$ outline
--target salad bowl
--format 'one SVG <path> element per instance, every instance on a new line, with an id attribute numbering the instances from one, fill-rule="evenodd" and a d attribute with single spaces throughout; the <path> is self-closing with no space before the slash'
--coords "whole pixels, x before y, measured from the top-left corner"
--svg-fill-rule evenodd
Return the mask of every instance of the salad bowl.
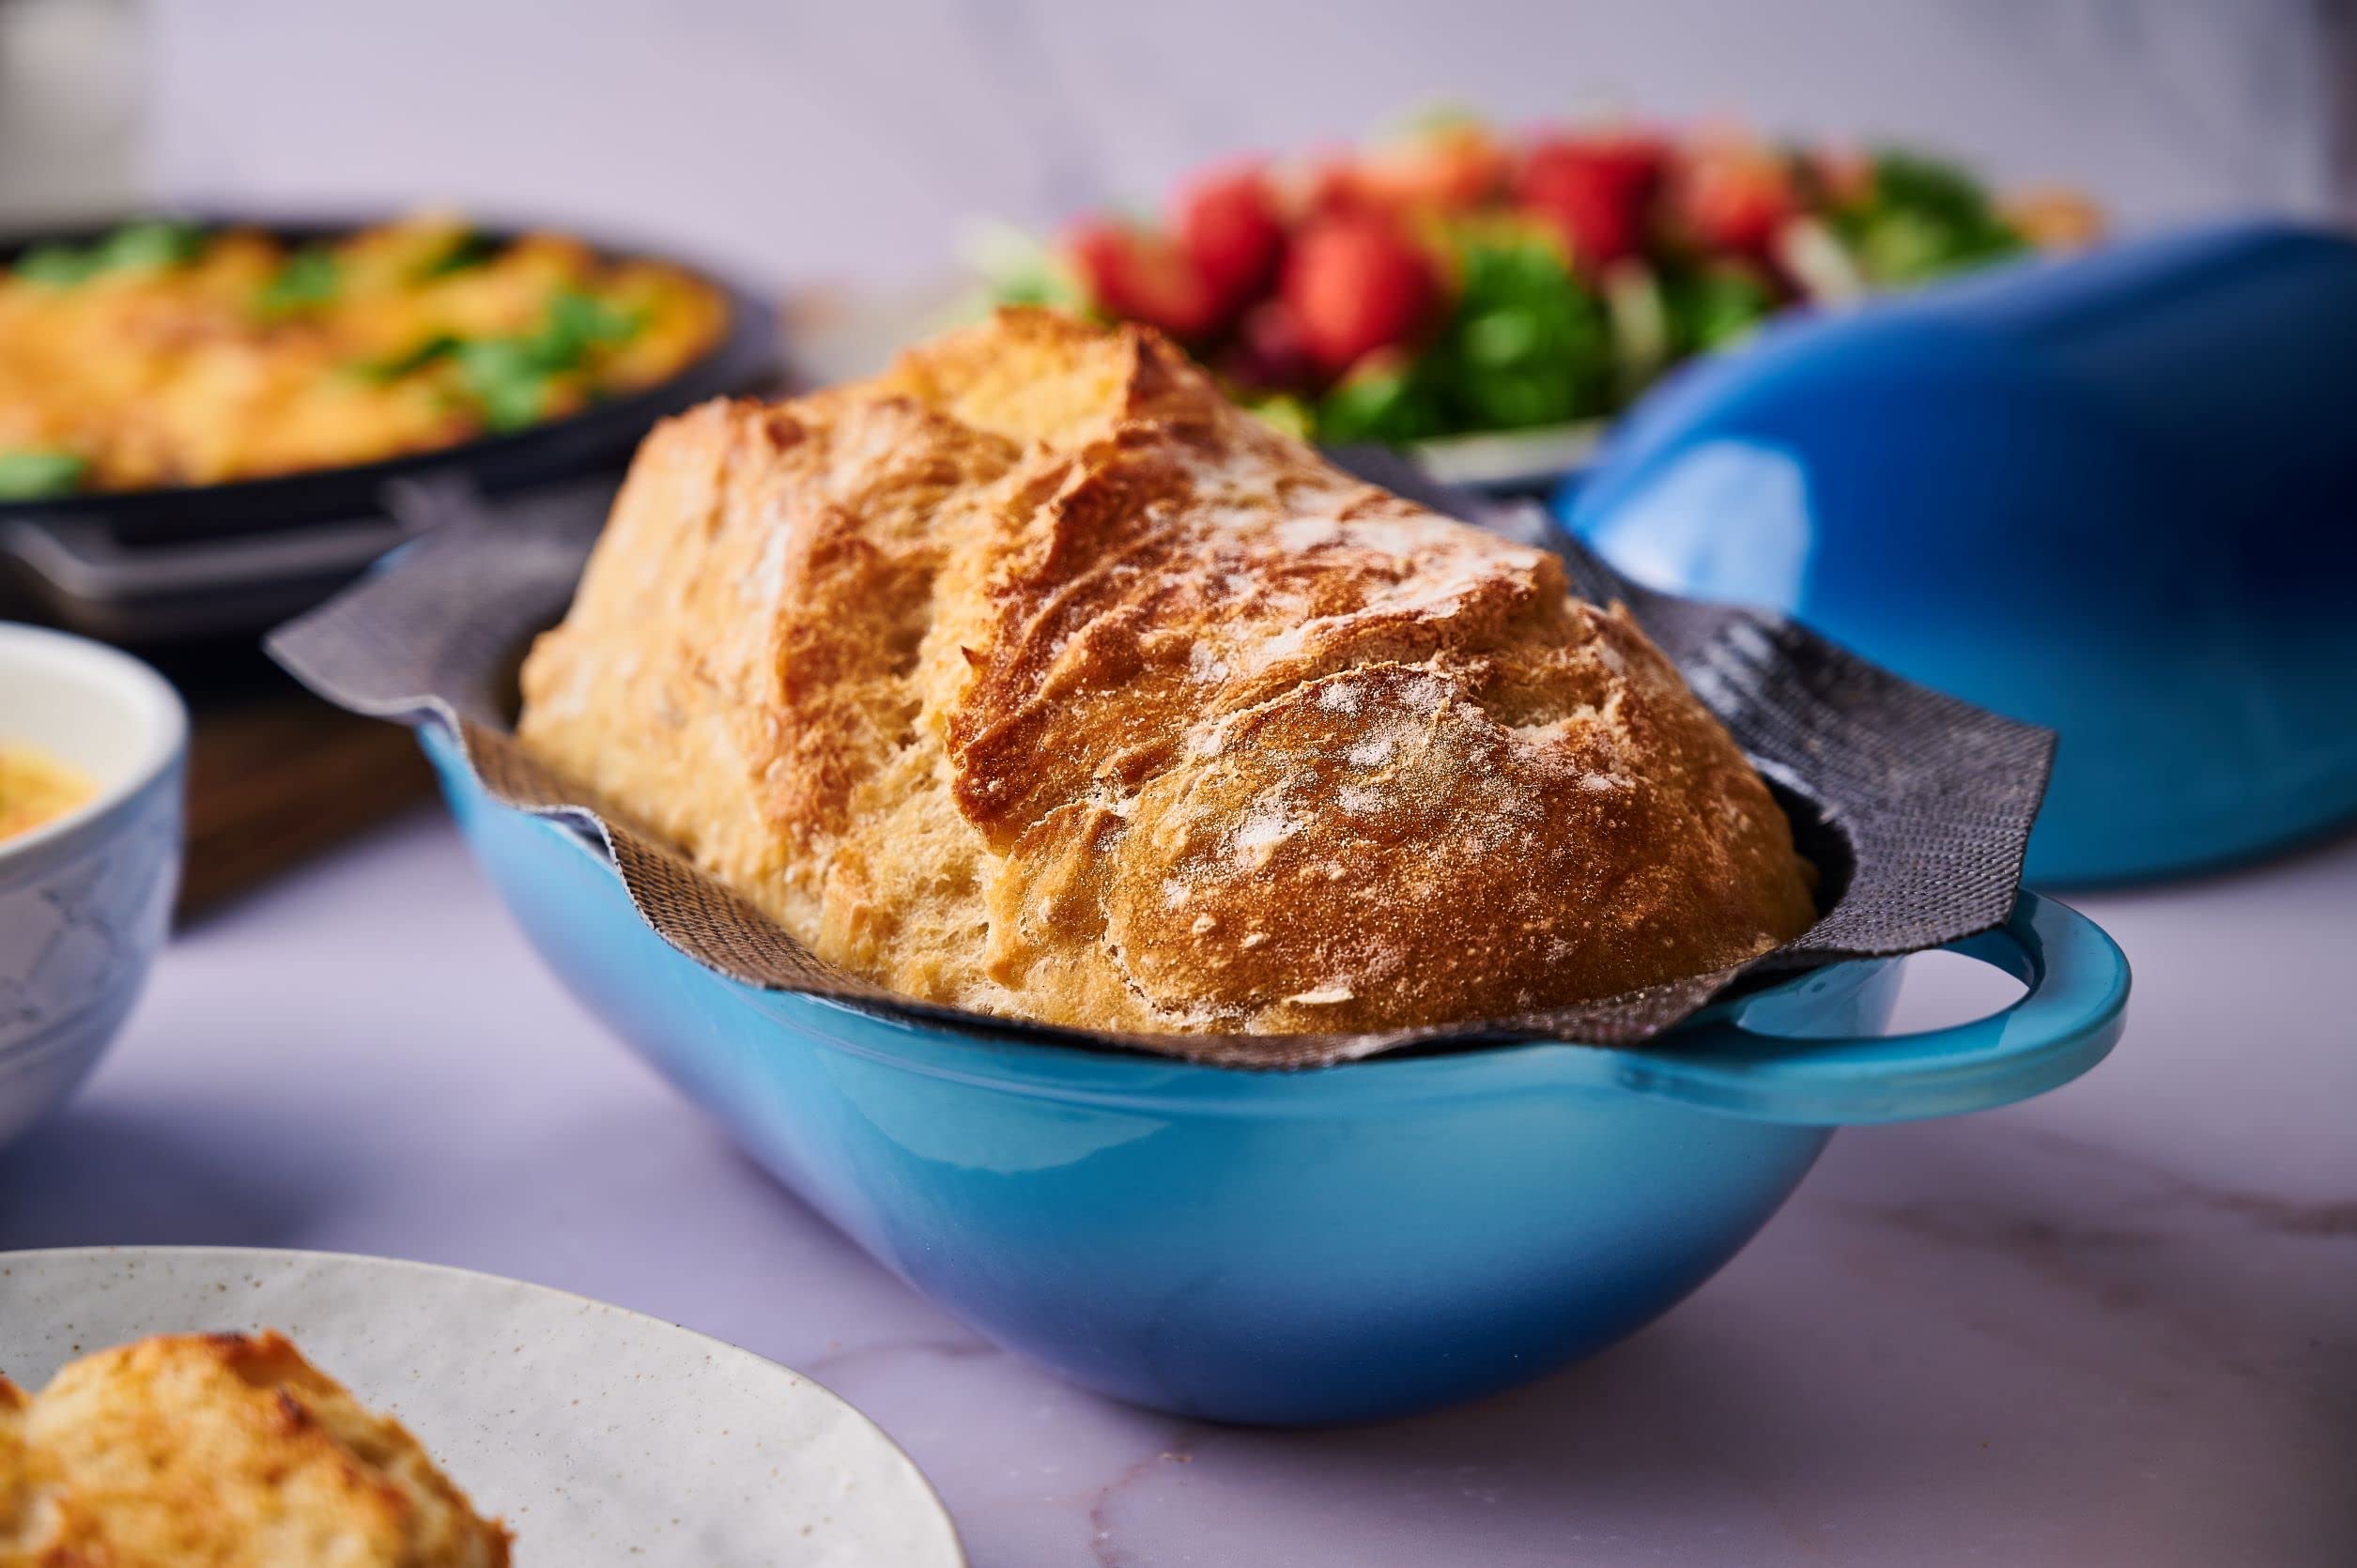
<path id="1" fill-rule="evenodd" d="M 530 939 L 568 987 L 792 1190 L 912 1285 L 985 1334 L 1111 1396 L 1194 1417 L 1274 1425 L 1387 1418 L 1533 1379 L 1640 1329 L 1710 1277 L 1775 1214 L 1839 1126 L 1959 1114 L 2043 1092 L 2093 1066 L 2118 1036 L 2130 976 L 2118 948 L 2092 924 L 2060 905 L 2025 893 L 2007 926 L 1960 947 L 2026 980 L 2026 995 L 2004 1012 L 1953 1028 L 1883 1039 L 1900 973 L 1890 959 L 1829 965 L 1716 1005 L 1648 1047 L 1623 1051 L 1537 1041 L 1290 1073 L 1239 1070 L 1078 1048 L 1003 1023 L 928 1024 L 723 977 L 672 948 L 642 920 L 600 842 L 487 796 L 444 730 L 419 732 L 464 836 Z"/>

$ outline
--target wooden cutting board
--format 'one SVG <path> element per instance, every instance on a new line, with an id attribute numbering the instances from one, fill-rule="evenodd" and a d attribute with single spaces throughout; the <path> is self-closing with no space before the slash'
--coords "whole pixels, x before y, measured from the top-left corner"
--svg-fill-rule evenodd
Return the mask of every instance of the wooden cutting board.
<path id="1" fill-rule="evenodd" d="M 247 671 L 232 681 L 178 678 L 193 715 L 185 863 L 178 912 L 184 919 L 200 915 L 382 821 L 425 801 L 434 789 L 431 772 L 409 731 L 401 725 L 360 718 L 311 696 L 277 671 Z"/>

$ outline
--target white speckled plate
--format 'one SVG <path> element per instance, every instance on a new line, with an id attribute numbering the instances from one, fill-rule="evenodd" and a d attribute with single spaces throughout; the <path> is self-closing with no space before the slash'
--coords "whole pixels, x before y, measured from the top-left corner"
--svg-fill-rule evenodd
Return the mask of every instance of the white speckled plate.
<path id="1" fill-rule="evenodd" d="M 518 1564 L 790 1565 L 799 1568 L 957 1568 L 964 1561 L 949 1519 L 915 1465 L 870 1421 L 824 1389 L 753 1354 L 643 1315 L 558 1291 L 481 1274 L 407 1262 L 316 1253 L 189 1248 L 121 1248 L 0 1253 L 0 1372 L 33 1390 L 77 1354 L 162 1332 L 279 1329 L 366 1405 L 397 1415 L 483 1512 L 502 1515 L 516 1534 Z"/>

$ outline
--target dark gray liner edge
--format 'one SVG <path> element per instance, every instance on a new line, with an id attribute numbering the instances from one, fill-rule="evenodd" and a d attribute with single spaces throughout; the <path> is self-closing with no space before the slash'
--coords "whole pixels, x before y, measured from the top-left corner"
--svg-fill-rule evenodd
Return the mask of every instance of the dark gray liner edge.
<path id="1" fill-rule="evenodd" d="M 1556 551 L 1584 597 L 1623 601 L 1795 810 L 1795 827 L 1831 874 L 1822 917 L 1803 936 L 1739 967 L 1531 1016 L 1361 1035 L 1132 1035 L 1049 1026 L 921 1003 L 825 964 L 747 902 L 526 757 L 510 732 L 516 664 L 530 637 L 562 618 L 601 519 L 581 515 L 449 525 L 402 550 L 328 604 L 283 626 L 268 639 L 271 655 L 321 696 L 352 711 L 408 723 L 440 723 L 457 736 L 468 765 L 496 800 L 585 829 L 605 845 L 642 918 L 671 945 L 705 966 L 752 986 L 824 997 L 887 1019 L 1058 1047 L 1131 1052 L 1239 1068 L 1303 1068 L 1411 1050 L 1425 1053 L 1540 1039 L 1628 1047 L 1663 1033 L 1740 983 L 1842 959 L 1891 956 L 1933 948 L 1999 927 L 2009 916 L 2054 753 L 2051 732 L 1997 716 L 1887 673 L 1779 615 L 1663 595 L 1622 576 L 1530 505 L 1501 505 L 1441 488 L 1390 453 L 1354 451 L 1335 455 L 1361 476 L 1424 503 Z"/>

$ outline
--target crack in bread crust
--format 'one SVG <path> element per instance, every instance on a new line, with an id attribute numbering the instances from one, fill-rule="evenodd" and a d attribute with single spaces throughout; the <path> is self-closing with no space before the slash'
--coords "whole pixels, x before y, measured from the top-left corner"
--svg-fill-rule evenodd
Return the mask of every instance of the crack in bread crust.
<path id="1" fill-rule="evenodd" d="M 879 380 L 776 407 L 718 404 L 666 423 L 644 445 L 565 623 L 540 640 L 525 669 L 525 745 L 664 832 L 827 959 L 922 998 L 1087 1027 L 1131 1030 L 1369 1030 L 1527 1013 L 1731 966 L 1797 934 L 1813 919 L 1809 875 L 1767 788 L 1626 614 L 1574 600 L 1559 561 L 1360 484 L 1240 410 L 1159 336 L 1019 310 L 914 351 Z"/>

